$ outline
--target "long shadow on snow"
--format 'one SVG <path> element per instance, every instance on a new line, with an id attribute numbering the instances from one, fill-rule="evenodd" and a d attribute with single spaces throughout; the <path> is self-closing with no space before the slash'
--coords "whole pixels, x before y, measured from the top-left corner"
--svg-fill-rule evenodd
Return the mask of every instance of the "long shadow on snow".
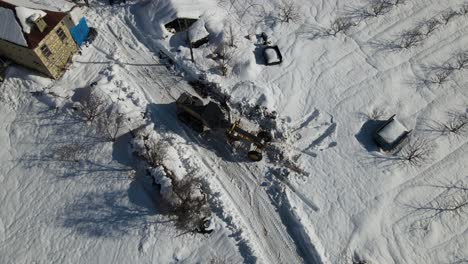
<path id="1" fill-rule="evenodd" d="M 154 207 L 149 207 L 148 204 L 156 204 L 149 199 L 156 196 L 146 196 L 144 186 L 137 181 L 135 181 L 130 184 L 128 191 L 122 190 L 116 190 L 100 192 L 94 192 L 88 193 L 78 198 L 75 203 L 68 205 L 64 210 L 60 220 L 63 227 L 70 228 L 76 231 L 80 234 L 92 237 L 115 237 L 127 234 L 140 229 L 147 224 L 163 223 L 160 221 L 149 222 L 147 218 L 158 213 L 158 208 Z"/>
<path id="2" fill-rule="evenodd" d="M 147 224 L 164 222 L 158 221 L 148 221 L 149 217 L 154 217 L 164 211 L 158 206 L 160 197 L 157 188 L 153 188 L 151 180 L 141 175 L 136 175 L 128 187 L 120 185 L 128 182 L 129 172 L 136 168 L 136 163 L 131 151 L 129 143 L 131 137 L 129 133 L 120 136 L 112 146 L 112 163 L 104 163 L 86 158 L 78 162 L 62 160 L 57 160 L 55 153 L 55 147 L 73 142 L 82 144 L 87 151 L 102 147 L 103 142 L 88 138 L 87 132 L 81 132 L 86 125 L 81 122 L 76 122 L 76 119 L 60 112 L 50 111 L 43 111 L 40 107 L 37 113 L 33 112 L 24 120 L 20 119 L 17 124 L 29 125 L 33 124 L 41 129 L 45 124 L 50 132 L 35 138 L 36 142 L 29 142 L 38 146 L 32 153 L 25 153 L 19 160 L 21 166 L 30 169 L 41 167 L 52 175 L 57 175 L 57 179 L 79 181 L 81 177 L 92 178 L 91 182 L 85 181 L 96 186 L 108 186 L 97 191 L 90 192 L 78 197 L 73 197 L 73 202 L 65 205 L 57 221 L 58 225 L 75 230 L 79 235 L 112 237 L 119 236 L 139 230 Z M 75 92 L 82 93 L 83 89 Z"/>

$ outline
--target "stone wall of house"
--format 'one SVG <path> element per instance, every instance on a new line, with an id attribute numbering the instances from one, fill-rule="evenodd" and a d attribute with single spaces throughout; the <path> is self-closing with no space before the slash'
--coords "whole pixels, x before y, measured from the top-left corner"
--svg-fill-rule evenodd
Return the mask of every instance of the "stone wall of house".
<path id="1" fill-rule="evenodd" d="M 65 69 L 67 64 L 71 58 L 78 48 L 71 35 L 64 21 L 71 18 L 67 15 L 39 44 L 34 50 L 35 53 L 47 68 L 50 73 L 49 75 L 54 78 L 58 78 L 62 74 Z M 40 49 L 45 45 L 46 45 L 52 54 L 47 57 Z M 66 37 L 64 40 L 61 40 L 57 32 L 60 28 L 63 31 Z"/>

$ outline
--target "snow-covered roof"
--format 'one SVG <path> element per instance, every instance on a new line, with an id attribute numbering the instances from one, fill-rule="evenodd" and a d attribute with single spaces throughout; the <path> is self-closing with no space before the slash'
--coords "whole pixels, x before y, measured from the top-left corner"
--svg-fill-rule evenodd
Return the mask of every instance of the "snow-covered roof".
<path id="1" fill-rule="evenodd" d="M 79 22 L 84 16 L 84 11 L 82 7 L 76 6 L 70 10 L 69 13 L 72 20 L 75 25 L 79 24 Z"/>
<path id="2" fill-rule="evenodd" d="M 197 19 L 204 13 L 211 8 L 216 7 L 216 0 L 170 0 L 168 5 L 170 8 L 165 12 L 165 16 L 161 18 L 161 22 L 165 24 L 170 22 L 178 18 L 182 18 Z"/>
<path id="3" fill-rule="evenodd" d="M 206 28 L 204 19 L 200 19 L 192 25 L 189 29 L 189 36 L 191 41 L 194 42 L 206 37 L 207 35 L 208 37 L 209 33 Z"/>
<path id="4" fill-rule="evenodd" d="M 6 8 L 0 7 L 0 39 L 6 40 L 13 43 L 23 46 L 28 46 L 26 39 L 24 37 L 21 26 L 16 22 L 14 11 Z"/>
<path id="5" fill-rule="evenodd" d="M 378 133 L 379 136 L 388 143 L 391 144 L 395 142 L 408 131 L 407 128 L 396 119 L 393 119 L 393 120 L 380 130 Z"/>
<path id="6" fill-rule="evenodd" d="M 32 9 L 33 8 L 22 7 L 0 0 L 0 39 L 8 41 L 15 44 L 31 48 L 35 48 L 42 40 L 66 15 L 66 13 L 46 10 Z M 39 18 L 43 18 L 47 26 L 47 28 L 42 32 L 35 28 L 34 21 Z"/>
<path id="7" fill-rule="evenodd" d="M 30 33 L 33 26 L 32 22 L 39 18 L 45 17 L 47 15 L 44 11 L 40 10 L 32 9 L 24 7 L 15 7 L 16 13 L 16 15 L 19 21 L 24 32 L 28 34 Z"/>

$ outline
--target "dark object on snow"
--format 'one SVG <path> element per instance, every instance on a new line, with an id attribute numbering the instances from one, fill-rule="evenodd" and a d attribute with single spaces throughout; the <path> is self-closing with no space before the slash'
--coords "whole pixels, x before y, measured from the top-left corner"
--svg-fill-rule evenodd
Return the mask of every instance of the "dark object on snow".
<path id="1" fill-rule="evenodd" d="M 88 45 L 92 43 L 95 39 L 97 37 L 98 33 L 96 29 L 97 28 L 91 27 L 89 29 L 88 39 L 87 37 L 87 43 Z"/>
<path id="2" fill-rule="evenodd" d="M 263 41 L 263 45 L 267 45 L 268 43 L 268 37 L 266 33 L 264 32 L 262 32 L 260 36 L 261 37 Z"/>
<path id="3" fill-rule="evenodd" d="M 109 0 L 109 4 L 112 5 L 122 3 L 126 3 L 126 0 Z"/>
<path id="4" fill-rule="evenodd" d="M 382 150 L 386 151 L 390 151 L 394 149 L 399 145 L 406 139 L 407 139 L 409 134 L 410 134 L 411 130 L 409 130 L 395 118 L 395 115 L 391 116 L 385 123 L 376 130 L 373 137 L 376 143 Z"/>
<path id="5" fill-rule="evenodd" d="M 197 23 L 197 19 L 189 18 L 177 18 L 172 21 L 164 25 L 167 30 L 170 31 L 171 31 L 172 28 L 175 32 L 181 32 L 185 31 L 191 27 L 196 21 Z"/>
<path id="6" fill-rule="evenodd" d="M 196 230 L 197 233 L 206 234 L 210 234 L 214 231 L 214 227 L 210 218 L 204 218 L 199 225 L 199 226 Z"/>
<path id="7" fill-rule="evenodd" d="M 279 46 L 268 46 L 263 49 L 263 54 L 265 61 L 266 65 L 274 65 L 281 64 L 283 60 L 283 58 L 278 47 Z"/>
<path id="8" fill-rule="evenodd" d="M 224 109 L 218 104 L 212 101 L 211 101 L 205 106 L 202 100 L 187 93 L 183 93 L 176 101 L 177 111 L 177 116 L 179 120 L 188 125 L 194 130 L 201 133 L 208 129 L 214 131 L 222 131 L 226 137 L 228 142 L 242 141 L 250 143 L 255 148 L 248 152 L 248 157 L 253 161 L 259 161 L 263 158 L 261 152 L 272 139 L 271 135 L 265 131 L 261 132 L 256 135 L 241 128 L 239 120 L 232 122 L 229 111 L 229 107 L 224 107 Z"/>

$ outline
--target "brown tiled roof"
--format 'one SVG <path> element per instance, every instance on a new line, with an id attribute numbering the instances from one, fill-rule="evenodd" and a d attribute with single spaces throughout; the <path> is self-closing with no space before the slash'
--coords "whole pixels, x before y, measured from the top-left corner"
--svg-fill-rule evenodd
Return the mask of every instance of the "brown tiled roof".
<path id="1" fill-rule="evenodd" d="M 42 41 L 52 30 L 57 24 L 61 22 L 66 15 L 66 13 L 62 12 L 58 12 L 46 10 L 41 10 L 48 14 L 43 18 L 48 27 L 41 33 L 36 27 L 32 28 L 30 34 L 22 32 L 28 44 L 29 48 L 33 49 L 37 47 L 40 41 Z M 10 9 L 14 11 L 16 17 L 15 5 L 0 0 L 0 7 Z M 17 19 L 16 23 L 20 23 Z"/>

